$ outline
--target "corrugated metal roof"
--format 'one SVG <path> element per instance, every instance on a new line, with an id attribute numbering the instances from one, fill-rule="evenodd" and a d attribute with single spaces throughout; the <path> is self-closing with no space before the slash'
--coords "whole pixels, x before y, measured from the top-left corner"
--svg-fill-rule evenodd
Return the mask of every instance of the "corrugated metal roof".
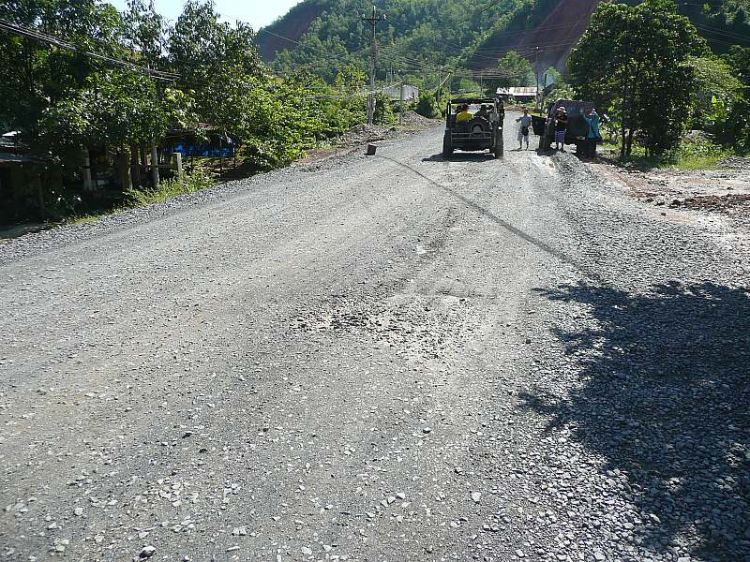
<path id="1" fill-rule="evenodd" d="M 510 87 L 508 88 L 498 88 L 497 93 L 501 95 L 520 96 L 536 96 L 537 92 L 537 87 Z"/>
<path id="2" fill-rule="evenodd" d="M 24 155 L 13 154 L 11 153 L 0 152 L 0 164 L 15 163 L 41 163 L 40 161 L 34 158 Z"/>

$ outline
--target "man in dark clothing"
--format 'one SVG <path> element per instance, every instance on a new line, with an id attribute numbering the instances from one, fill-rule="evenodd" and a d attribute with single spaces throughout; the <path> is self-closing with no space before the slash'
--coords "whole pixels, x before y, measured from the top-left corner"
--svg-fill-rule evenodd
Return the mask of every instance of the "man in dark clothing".
<path id="1" fill-rule="evenodd" d="M 565 151 L 564 147 L 565 145 L 565 139 L 568 123 L 569 122 L 566 109 L 562 106 L 557 109 L 555 117 L 555 149 Z"/>

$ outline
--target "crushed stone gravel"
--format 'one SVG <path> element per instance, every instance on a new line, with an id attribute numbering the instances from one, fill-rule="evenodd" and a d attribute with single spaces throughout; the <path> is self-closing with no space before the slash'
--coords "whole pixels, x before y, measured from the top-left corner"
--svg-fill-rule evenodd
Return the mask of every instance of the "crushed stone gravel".
<path id="1" fill-rule="evenodd" d="M 570 154 L 506 153 L 504 160 L 460 152 L 448 163 L 439 158 L 441 130 L 384 141 L 375 157 L 354 154 L 237 182 L 88 224 L 25 236 L 0 247 L 0 498 L 0 560 L 403 560 L 715 562 L 750 558 L 750 385 L 750 254 L 747 230 L 726 219 L 659 209 L 631 197 Z"/>

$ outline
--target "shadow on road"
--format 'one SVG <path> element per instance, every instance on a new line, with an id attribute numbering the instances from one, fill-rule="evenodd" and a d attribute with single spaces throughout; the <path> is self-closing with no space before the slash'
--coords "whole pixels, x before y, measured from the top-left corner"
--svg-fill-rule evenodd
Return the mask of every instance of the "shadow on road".
<path id="1" fill-rule="evenodd" d="M 495 159 L 494 155 L 486 153 L 459 152 L 461 153 L 454 152 L 447 161 L 440 152 L 429 157 L 423 158 L 421 162 L 444 162 L 448 161 L 453 162 L 483 162 Z"/>
<path id="2" fill-rule="evenodd" d="M 574 429 L 573 438 L 608 460 L 607 469 L 623 471 L 648 524 L 642 537 L 644 546 L 660 552 L 668 552 L 677 534 L 688 538 L 692 555 L 711 561 L 750 560 L 750 291 L 707 283 L 691 285 L 672 283 L 654 287 L 648 294 L 633 295 L 616 289 L 576 285 L 541 292 L 550 300 L 581 303 L 589 306 L 599 328 L 557 333 L 569 353 L 580 354 L 579 363 L 583 372 L 583 385 L 562 402 L 540 394 L 525 396 L 527 406 L 553 416 L 552 425 L 567 424 Z"/>

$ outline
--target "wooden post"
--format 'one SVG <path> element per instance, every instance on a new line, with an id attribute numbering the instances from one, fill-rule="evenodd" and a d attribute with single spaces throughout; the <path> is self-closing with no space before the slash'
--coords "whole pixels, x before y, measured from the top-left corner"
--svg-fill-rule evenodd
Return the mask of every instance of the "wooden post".
<path id="1" fill-rule="evenodd" d="M 84 191 L 93 191 L 93 185 L 92 178 L 90 161 L 90 157 L 88 148 L 83 148 L 82 152 L 83 154 L 83 166 L 82 171 L 83 183 L 83 187 Z"/>
<path id="2" fill-rule="evenodd" d="M 33 170 L 32 175 L 32 184 L 35 185 L 39 202 L 41 220 L 46 220 L 46 212 L 44 196 L 43 183 L 41 177 L 39 173 Z"/>
<path id="3" fill-rule="evenodd" d="M 151 167 L 153 188 L 158 190 L 159 184 L 159 170 L 158 166 L 159 160 L 157 147 L 155 142 L 152 142 L 151 149 Z"/>
<path id="4" fill-rule="evenodd" d="M 178 179 L 181 181 L 183 178 L 183 172 L 182 155 L 179 151 L 174 153 L 175 165 Z"/>

